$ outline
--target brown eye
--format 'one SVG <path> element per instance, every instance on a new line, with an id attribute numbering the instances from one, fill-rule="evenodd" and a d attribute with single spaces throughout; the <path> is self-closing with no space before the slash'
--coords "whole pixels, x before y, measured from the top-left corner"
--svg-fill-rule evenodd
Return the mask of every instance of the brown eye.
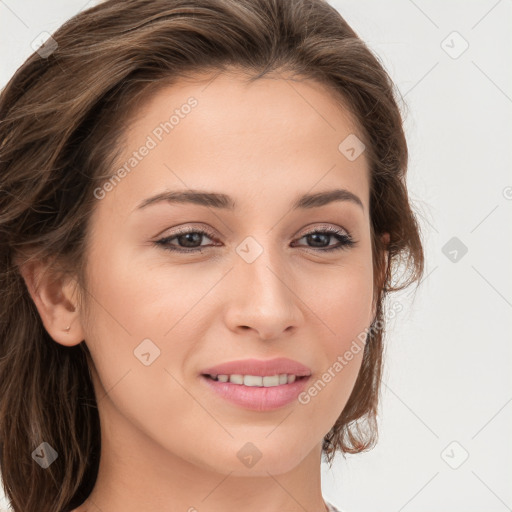
<path id="1" fill-rule="evenodd" d="M 166 250 L 181 252 L 202 252 L 204 248 L 209 247 L 200 244 L 203 237 L 212 238 L 214 236 L 205 231 L 199 230 L 186 230 L 175 233 L 170 236 L 168 236 L 154 242 Z M 176 239 L 180 245 L 174 245 L 169 242 Z"/>

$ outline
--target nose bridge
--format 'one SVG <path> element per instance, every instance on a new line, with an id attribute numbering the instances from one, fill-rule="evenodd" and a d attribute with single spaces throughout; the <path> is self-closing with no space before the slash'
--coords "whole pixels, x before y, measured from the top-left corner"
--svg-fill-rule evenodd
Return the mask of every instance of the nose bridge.
<path id="1" fill-rule="evenodd" d="M 291 325 L 296 325 L 299 318 L 296 297 L 291 288 L 290 279 L 290 274 L 286 269 L 286 261 L 278 254 L 279 250 L 270 246 L 271 236 L 249 236 L 236 247 L 237 257 L 232 277 L 235 281 L 237 290 L 235 303 L 230 306 L 237 312 L 234 321 L 239 325 L 251 327 L 269 336 L 277 336 Z"/>
<path id="2" fill-rule="evenodd" d="M 259 237 L 249 236 L 243 240 L 236 249 L 239 259 L 236 265 L 236 272 L 237 276 L 242 282 L 246 283 L 248 294 L 252 295 L 256 299 L 265 299 L 271 301 L 286 293 L 281 289 L 285 286 L 278 276 L 283 265 L 276 252 L 270 245 L 271 236 L 256 235 Z"/>

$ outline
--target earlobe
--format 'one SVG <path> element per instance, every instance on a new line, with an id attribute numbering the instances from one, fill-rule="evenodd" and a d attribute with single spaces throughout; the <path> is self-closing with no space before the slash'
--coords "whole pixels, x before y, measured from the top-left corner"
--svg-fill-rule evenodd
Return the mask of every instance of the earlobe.
<path id="1" fill-rule="evenodd" d="M 71 346 L 79 344 L 85 338 L 80 321 L 78 304 L 76 300 L 76 283 L 74 279 L 55 272 L 49 265 L 39 261 L 31 261 L 17 265 L 24 280 L 29 293 L 38 311 L 45 329 L 54 341 L 66 346 Z"/>

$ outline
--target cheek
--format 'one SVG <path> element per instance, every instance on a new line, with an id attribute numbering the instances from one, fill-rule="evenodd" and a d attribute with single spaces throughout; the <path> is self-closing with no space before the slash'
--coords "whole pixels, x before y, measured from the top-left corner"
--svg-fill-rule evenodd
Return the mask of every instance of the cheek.
<path id="1" fill-rule="evenodd" d="M 124 248 L 113 240 L 102 245 L 109 250 L 97 250 L 91 254 L 88 274 L 89 294 L 92 322 L 95 328 L 101 330 L 94 333 L 97 339 L 107 335 L 109 339 L 125 338 L 135 344 L 137 340 L 154 337 L 159 338 L 172 327 L 184 304 L 183 296 L 189 289 L 181 277 L 179 270 L 175 270 L 173 275 L 169 275 L 169 269 L 157 268 L 145 261 L 129 247 Z"/>
<path id="2" fill-rule="evenodd" d="M 322 418 L 317 421 L 327 426 L 334 424 L 349 398 L 360 370 L 368 328 L 372 320 L 373 273 L 370 260 L 366 265 L 347 266 L 334 271 L 331 276 L 325 275 L 316 279 L 316 291 L 311 293 L 304 299 L 315 314 L 315 320 L 319 330 L 316 339 L 321 357 L 321 363 L 315 378 L 299 399 L 300 403 L 310 410 L 310 418 Z"/>
<path id="3" fill-rule="evenodd" d="M 190 332 L 194 333 L 187 313 L 211 285 L 196 289 L 195 295 L 184 298 L 191 283 L 177 270 L 151 268 L 129 255 L 124 259 L 116 253 L 111 244 L 108 253 L 97 254 L 92 262 L 89 283 L 90 329 L 86 334 L 86 341 L 91 353 L 98 379 L 99 397 L 109 394 L 103 406 L 113 418 L 119 413 L 143 431 L 150 431 L 152 437 L 162 436 L 161 443 L 172 443 L 173 439 L 186 439 L 191 426 L 183 425 L 181 419 L 176 419 L 175 411 L 180 411 L 180 417 L 185 416 L 191 421 L 198 417 L 197 425 L 204 424 L 204 412 L 183 386 L 185 379 L 181 370 L 183 361 L 187 359 L 189 351 L 194 349 L 190 343 Z"/>
<path id="4" fill-rule="evenodd" d="M 170 400 L 176 400 L 182 410 L 187 407 L 179 401 L 191 399 L 180 391 L 180 387 L 171 377 L 170 372 L 179 382 L 183 381 L 183 367 L 192 351 L 197 348 L 193 342 L 199 335 L 202 325 L 200 301 L 207 291 L 213 287 L 219 276 L 211 272 L 186 271 L 178 265 L 172 266 L 164 259 L 150 262 L 126 248 L 118 250 L 114 239 L 107 246 L 109 251 L 98 251 L 91 256 L 87 296 L 90 304 L 89 327 L 85 337 L 103 387 L 107 391 L 123 378 L 125 393 L 119 399 L 127 399 L 126 408 L 135 403 L 148 404 L 148 415 L 152 409 L 152 390 L 168 388 Z M 128 382 L 138 384 L 127 393 Z"/>
<path id="5" fill-rule="evenodd" d="M 372 322 L 373 274 L 371 260 L 364 264 L 359 263 L 353 264 L 347 263 L 323 272 L 319 271 L 315 272 L 315 287 L 306 282 L 302 283 L 304 299 L 325 329 L 325 336 L 321 337 L 334 348 L 354 338 Z"/>

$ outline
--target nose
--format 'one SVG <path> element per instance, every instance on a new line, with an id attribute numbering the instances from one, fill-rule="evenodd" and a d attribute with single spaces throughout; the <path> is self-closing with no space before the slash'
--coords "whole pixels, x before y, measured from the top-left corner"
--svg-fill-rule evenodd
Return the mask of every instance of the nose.
<path id="1" fill-rule="evenodd" d="M 271 340 L 289 336 L 303 323 L 303 315 L 301 307 L 302 302 L 297 290 L 293 290 L 293 281 L 291 272 L 284 262 L 279 262 L 277 256 L 273 257 L 266 248 L 251 264 L 241 257 L 236 259 L 235 266 L 230 273 L 230 285 L 233 289 L 228 306 L 225 320 L 231 330 L 239 334 L 243 331 L 251 331 L 254 336 L 263 340 Z"/>

